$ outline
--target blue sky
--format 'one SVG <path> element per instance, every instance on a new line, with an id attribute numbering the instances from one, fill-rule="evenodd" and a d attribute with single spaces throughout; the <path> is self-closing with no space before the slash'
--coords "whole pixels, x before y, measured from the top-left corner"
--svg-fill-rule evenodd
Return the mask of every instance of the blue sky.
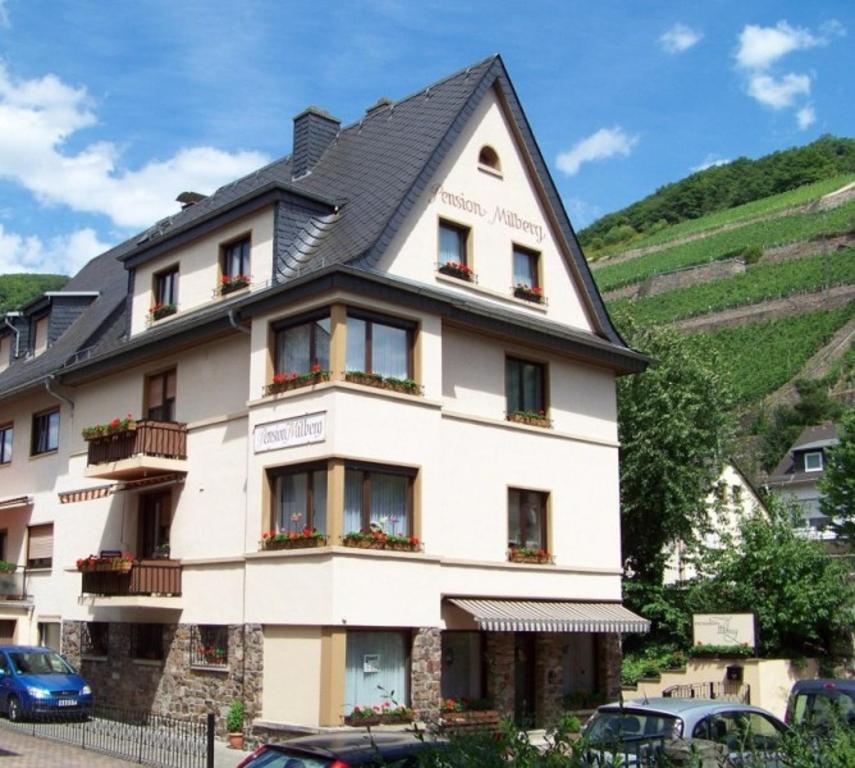
<path id="1" fill-rule="evenodd" d="M 175 196 L 184 189 L 207 192 L 291 150 L 292 117 L 308 104 L 317 104 L 350 123 L 381 95 L 397 99 L 492 53 L 501 53 L 575 226 L 579 228 L 704 165 L 807 143 L 824 133 L 855 135 L 855 95 L 853 91 L 855 16 L 851 0 L 812 2 L 782 0 L 679 2 L 461 2 L 241 0 L 136 0 L 53 2 L 46 0 L 0 0 L 0 272 L 39 271 L 75 272 L 85 260 L 176 209 Z"/>

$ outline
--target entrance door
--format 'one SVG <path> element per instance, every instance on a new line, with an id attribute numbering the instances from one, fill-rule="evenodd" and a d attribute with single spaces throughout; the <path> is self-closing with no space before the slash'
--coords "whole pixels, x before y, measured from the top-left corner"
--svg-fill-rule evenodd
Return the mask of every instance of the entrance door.
<path id="1" fill-rule="evenodd" d="M 515 720 L 518 725 L 524 727 L 533 727 L 535 716 L 535 666 L 536 662 L 535 633 L 516 633 L 515 638 Z"/>
<path id="2" fill-rule="evenodd" d="M 149 558 L 168 555 L 170 524 L 171 526 L 171 499 L 170 492 L 165 493 L 147 494 L 140 497 L 139 528 L 139 549 L 138 556 L 142 558 Z"/>

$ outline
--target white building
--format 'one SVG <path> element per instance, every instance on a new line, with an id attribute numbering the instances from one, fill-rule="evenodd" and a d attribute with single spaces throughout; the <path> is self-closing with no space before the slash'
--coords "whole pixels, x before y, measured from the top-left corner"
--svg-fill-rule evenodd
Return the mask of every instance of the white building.
<path id="1" fill-rule="evenodd" d="M 258 729 L 339 726 L 355 706 L 381 704 L 387 694 L 425 714 L 435 712 L 441 696 L 487 697 L 500 711 L 542 723 L 554 719 L 564 695 L 575 692 L 613 696 L 619 684 L 619 631 L 644 631 L 647 623 L 622 608 L 615 378 L 644 369 L 647 359 L 626 347 L 608 317 L 501 59 L 494 56 L 397 102 L 380 102 L 347 128 L 314 107 L 295 117 L 293 154 L 207 196 L 185 193 L 182 211 L 93 260 L 62 290 L 31 302 L 0 331 L 0 555 L 19 569 L 1 576 L 0 634 L 15 641 L 57 644 L 82 667 L 100 701 L 144 703 L 161 712 L 192 713 L 242 697 Z"/>

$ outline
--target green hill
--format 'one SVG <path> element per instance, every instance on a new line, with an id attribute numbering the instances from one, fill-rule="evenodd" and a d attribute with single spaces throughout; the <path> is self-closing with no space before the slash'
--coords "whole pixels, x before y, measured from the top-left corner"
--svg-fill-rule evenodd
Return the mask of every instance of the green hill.
<path id="1" fill-rule="evenodd" d="M 779 151 L 755 160 L 743 157 L 721 166 L 715 166 L 693 174 L 680 181 L 663 186 L 647 197 L 619 211 L 606 215 L 578 233 L 582 245 L 596 248 L 628 241 L 640 233 L 649 233 L 683 221 L 696 219 L 714 212 L 727 210 L 816 182 L 855 172 L 855 140 L 827 135 L 806 146 Z"/>
<path id="2" fill-rule="evenodd" d="M 44 274 L 30 274 L 23 273 L 0 275 L 0 314 L 16 309 L 42 293 L 48 291 L 59 290 L 68 280 L 68 276 Z"/>

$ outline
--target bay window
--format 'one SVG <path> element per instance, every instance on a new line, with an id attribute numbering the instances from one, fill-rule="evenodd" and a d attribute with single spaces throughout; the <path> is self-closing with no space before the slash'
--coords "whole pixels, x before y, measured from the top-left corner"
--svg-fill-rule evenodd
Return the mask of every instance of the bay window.
<path id="1" fill-rule="evenodd" d="M 276 330 L 275 343 L 275 358 L 274 365 L 276 373 L 289 373 L 304 374 L 316 369 L 326 371 L 330 370 L 330 351 L 331 321 L 328 313 L 324 315 L 301 319 L 280 327 Z"/>
<path id="2" fill-rule="evenodd" d="M 363 372 L 398 379 L 413 379 L 413 349 L 414 326 L 408 323 L 349 312 L 347 318 L 346 370 L 350 372 Z"/>
<path id="3" fill-rule="evenodd" d="M 326 534 L 327 482 L 327 470 L 325 466 L 302 468 L 277 472 L 274 482 L 274 525 L 277 533 L 294 533 L 301 534 L 307 528 Z"/>
<path id="4" fill-rule="evenodd" d="M 345 469 L 344 533 L 367 532 L 374 530 L 397 536 L 413 536 L 413 489 L 414 473 L 397 469 L 350 465 Z"/>

